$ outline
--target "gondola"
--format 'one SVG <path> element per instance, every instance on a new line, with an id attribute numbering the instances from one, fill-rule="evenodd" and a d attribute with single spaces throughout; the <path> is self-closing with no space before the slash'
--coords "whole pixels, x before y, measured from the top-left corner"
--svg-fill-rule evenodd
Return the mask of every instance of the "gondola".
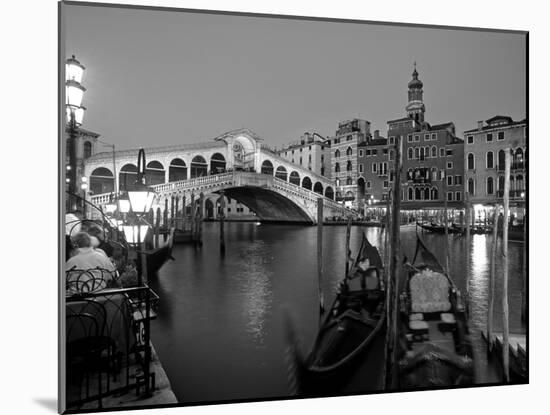
<path id="1" fill-rule="evenodd" d="M 437 224 L 432 222 L 431 224 L 417 222 L 417 225 L 423 229 L 433 233 L 442 234 L 446 233 L 445 232 L 445 226 L 443 225 Z M 449 226 L 447 230 L 448 234 L 455 234 L 462 233 L 462 230 L 454 225 Z"/>
<path id="2" fill-rule="evenodd" d="M 144 250 L 146 264 L 147 270 L 147 275 L 151 277 L 157 274 L 160 269 L 169 259 L 173 259 L 172 252 L 174 240 L 174 229 L 172 229 L 168 238 L 162 246 L 155 248 L 151 248 Z M 138 260 L 138 267 L 140 266 L 140 262 Z"/>
<path id="3" fill-rule="evenodd" d="M 293 380 L 296 392 L 303 395 L 314 396 L 364 392 L 368 390 L 382 390 L 384 386 L 385 338 L 386 328 L 385 291 L 383 281 L 383 264 L 377 249 L 371 245 L 363 234 L 362 246 L 348 275 L 341 284 L 334 301 L 322 323 L 310 353 L 303 359 L 290 333 L 289 339 Z"/>
<path id="4" fill-rule="evenodd" d="M 398 389 L 427 388 L 450 386 L 469 385 L 474 384 L 473 359 L 472 346 L 470 342 L 466 310 L 459 291 L 435 257 L 417 235 L 417 244 L 415 256 L 412 264 L 407 264 L 408 272 L 405 290 L 400 297 L 399 317 L 400 353 L 398 364 Z"/>

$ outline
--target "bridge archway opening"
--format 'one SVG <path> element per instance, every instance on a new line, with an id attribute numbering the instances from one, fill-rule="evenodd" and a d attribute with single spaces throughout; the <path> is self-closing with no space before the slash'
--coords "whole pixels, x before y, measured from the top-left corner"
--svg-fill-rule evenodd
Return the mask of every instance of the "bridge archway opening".
<path id="1" fill-rule="evenodd" d="M 108 168 L 102 167 L 94 169 L 90 176 L 90 190 L 92 194 L 99 194 L 113 192 L 114 190 L 114 177 L 112 172 Z"/>
<path id="2" fill-rule="evenodd" d="M 212 155 L 210 162 L 210 173 L 211 175 L 224 173 L 226 170 L 226 161 L 223 155 L 219 153 L 216 153 Z"/>
<path id="3" fill-rule="evenodd" d="M 261 173 L 273 176 L 274 168 L 272 163 L 268 160 L 264 160 L 261 167 Z"/>
<path id="4" fill-rule="evenodd" d="M 135 188 L 135 184 L 137 177 L 137 166 L 131 163 L 123 166 L 120 171 L 119 176 L 119 190 L 132 190 Z"/>
<path id="5" fill-rule="evenodd" d="M 300 186 L 300 178 L 299 174 L 295 171 L 292 171 L 290 174 L 289 178 L 289 182 L 295 185 Z"/>
<path id="6" fill-rule="evenodd" d="M 203 156 L 197 155 L 192 159 L 190 169 L 191 171 L 190 178 L 194 178 L 199 177 L 206 176 L 208 171 L 208 165 Z"/>
<path id="7" fill-rule="evenodd" d="M 276 177 L 282 180 L 287 181 L 287 171 L 285 167 L 283 166 L 279 166 L 276 171 L 275 176 Z"/>
<path id="8" fill-rule="evenodd" d="M 258 217 L 259 220 L 269 222 L 279 222 L 313 223 L 313 218 L 301 207 L 293 201 L 281 194 L 268 188 L 253 186 L 243 186 L 224 189 L 224 195 L 229 199 L 233 199 L 245 206 Z"/>
<path id="9" fill-rule="evenodd" d="M 309 190 L 312 190 L 312 182 L 310 178 L 306 176 L 306 177 L 303 178 L 302 183 L 302 187 Z"/>
<path id="10" fill-rule="evenodd" d="M 146 174 L 147 184 L 152 185 L 164 183 L 165 179 L 165 170 L 163 165 L 158 161 L 155 160 L 148 163 L 145 172 Z"/>
<path id="11" fill-rule="evenodd" d="M 182 180 L 187 180 L 187 167 L 184 161 L 179 158 L 175 158 L 170 162 L 169 169 L 169 182 L 172 182 Z"/>
<path id="12" fill-rule="evenodd" d="M 318 194 L 323 195 L 323 187 L 321 183 L 320 182 L 316 182 L 313 188 L 313 191 Z"/>
<path id="13" fill-rule="evenodd" d="M 332 187 L 331 186 L 327 186 L 325 190 L 325 197 L 330 198 L 328 199 L 334 200 L 334 191 Z"/>

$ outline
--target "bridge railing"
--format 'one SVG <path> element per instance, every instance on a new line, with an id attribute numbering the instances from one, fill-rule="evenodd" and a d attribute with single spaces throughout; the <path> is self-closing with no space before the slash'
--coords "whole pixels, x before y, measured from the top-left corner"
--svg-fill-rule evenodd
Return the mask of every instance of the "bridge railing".
<path id="1" fill-rule="evenodd" d="M 319 197 L 323 197 L 323 202 L 326 207 L 345 215 L 354 214 L 351 210 L 345 207 L 333 200 L 323 195 L 289 182 L 270 175 L 264 175 L 260 173 L 241 172 L 237 171 L 208 176 L 204 176 L 191 179 L 182 180 L 174 182 L 159 184 L 151 186 L 157 193 L 168 193 L 176 191 L 183 191 L 203 188 L 213 185 L 221 185 L 234 184 L 241 181 L 244 176 L 267 176 L 272 182 L 274 186 L 289 192 L 296 193 L 302 198 L 311 202 L 317 202 Z M 98 206 L 101 206 L 109 202 L 110 193 L 91 196 L 91 202 Z"/>

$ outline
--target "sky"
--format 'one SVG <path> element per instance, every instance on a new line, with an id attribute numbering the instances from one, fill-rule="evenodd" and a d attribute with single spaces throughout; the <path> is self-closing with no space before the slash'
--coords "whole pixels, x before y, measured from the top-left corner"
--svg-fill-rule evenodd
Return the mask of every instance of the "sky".
<path id="1" fill-rule="evenodd" d="M 431 124 L 454 121 L 459 138 L 464 131 L 477 127 L 477 120 L 486 120 L 495 115 L 508 115 L 518 121 L 526 116 L 526 50 L 524 34 L 417 27 L 284 19 L 76 5 L 64 4 L 65 56 L 74 55 L 86 68 L 82 84 L 87 88 L 82 104 L 88 109 L 82 127 L 101 134 L 100 140 L 114 144 L 120 149 L 193 143 L 211 140 L 224 132 L 244 127 L 252 130 L 273 148 L 297 140 L 306 131 L 314 131 L 324 136 L 333 135 L 340 121 L 361 117 L 371 122 L 371 132 L 377 129 L 386 137 L 387 121 L 406 116 L 407 88 L 415 62 L 424 87 L 425 119 Z"/>

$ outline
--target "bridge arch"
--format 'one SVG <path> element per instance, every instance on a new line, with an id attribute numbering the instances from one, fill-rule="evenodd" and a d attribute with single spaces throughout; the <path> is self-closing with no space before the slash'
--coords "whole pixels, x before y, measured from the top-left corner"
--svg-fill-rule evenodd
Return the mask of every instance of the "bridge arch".
<path id="1" fill-rule="evenodd" d="M 285 167 L 283 166 L 278 166 L 276 171 L 275 176 L 276 177 L 282 180 L 287 181 L 287 171 Z"/>
<path id="2" fill-rule="evenodd" d="M 187 180 L 187 167 L 185 161 L 180 158 L 175 158 L 170 162 L 169 169 L 169 177 L 168 181 L 171 182 L 182 180 Z"/>
<path id="3" fill-rule="evenodd" d="M 306 177 L 303 178 L 302 183 L 302 187 L 309 190 L 312 190 L 312 182 L 310 178 L 306 176 Z"/>
<path id="4" fill-rule="evenodd" d="M 328 199 L 334 200 L 334 191 L 332 187 L 331 186 L 327 186 L 325 189 L 325 197 L 330 198 Z"/>
<path id="5" fill-rule="evenodd" d="M 219 174 L 225 172 L 226 168 L 226 161 L 224 156 L 220 153 L 214 153 L 211 158 L 210 161 L 210 174 Z"/>
<path id="6" fill-rule="evenodd" d="M 208 164 L 203 156 L 199 155 L 197 155 L 192 159 L 191 163 L 190 170 L 190 178 L 194 178 L 198 177 L 205 176 L 208 174 Z"/>
<path id="7" fill-rule="evenodd" d="M 289 182 L 298 186 L 300 186 L 300 177 L 298 173 L 299 172 L 293 171 L 290 174 L 289 178 Z"/>
<path id="8" fill-rule="evenodd" d="M 130 163 L 123 165 L 120 171 L 119 176 L 119 190 L 132 190 L 135 186 L 135 182 L 137 178 L 137 165 Z"/>
<path id="9" fill-rule="evenodd" d="M 157 184 L 164 183 L 165 179 L 165 170 L 163 165 L 158 161 L 154 160 L 149 162 L 148 163 L 145 171 L 148 184 L 153 185 Z"/>
<path id="10" fill-rule="evenodd" d="M 94 194 L 98 194 L 112 192 L 114 191 L 114 176 L 111 170 L 107 168 L 103 167 L 99 167 L 92 171 L 90 178 L 90 191 Z"/>
<path id="11" fill-rule="evenodd" d="M 272 162 L 269 160 L 264 160 L 261 166 L 261 173 L 273 176 L 274 172 L 274 168 Z"/>
<path id="12" fill-rule="evenodd" d="M 320 182 L 316 182 L 313 188 L 313 191 L 318 194 L 323 195 L 323 187 L 321 183 Z"/>

